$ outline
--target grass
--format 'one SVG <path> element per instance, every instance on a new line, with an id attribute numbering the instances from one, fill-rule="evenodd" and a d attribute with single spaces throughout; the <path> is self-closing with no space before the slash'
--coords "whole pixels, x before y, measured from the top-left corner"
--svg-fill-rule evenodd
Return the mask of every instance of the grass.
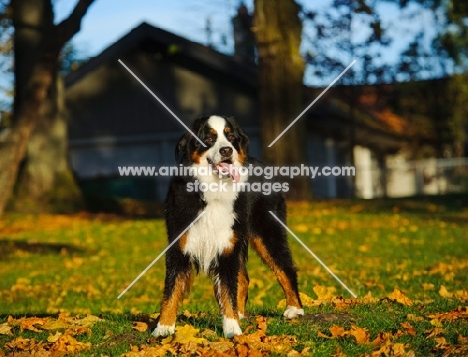
<path id="1" fill-rule="evenodd" d="M 315 356 L 348 355 L 397 355 L 400 346 L 417 356 L 443 355 L 451 351 L 463 355 L 468 334 L 468 313 L 455 313 L 459 306 L 466 309 L 468 296 L 468 196 L 390 200 L 309 202 L 289 204 L 288 225 L 358 296 L 358 300 L 340 304 L 327 302 L 306 308 L 306 316 L 301 320 L 284 321 L 277 306 L 283 295 L 273 275 L 252 252 L 249 257 L 250 284 L 248 310 L 252 316 L 241 323 L 243 327 L 256 331 L 256 316 L 266 317 L 268 336 L 293 335 L 298 340 L 293 349 L 311 353 Z M 155 346 L 161 342 L 149 340 L 150 330 L 142 332 L 132 329 L 132 321 L 145 321 L 151 329 L 154 324 L 154 312 L 158 312 L 164 277 L 164 264 L 161 259 L 120 299 L 116 298 L 128 285 L 167 245 L 163 219 L 134 219 L 105 215 L 10 215 L 0 221 L 0 327 L 9 317 L 51 316 L 56 318 L 58 313 L 83 316 L 87 314 L 98 315 L 105 320 L 91 326 L 92 334 L 77 335 L 77 341 L 92 343 L 81 355 L 119 355 L 129 351 L 131 346 Z M 192 313 L 178 318 L 178 325 L 188 324 L 201 330 L 210 329 L 221 335 L 221 322 L 209 279 L 200 275 L 180 309 Z M 349 294 L 290 236 L 290 245 L 299 271 L 300 291 L 316 300 L 315 285 L 323 286 L 333 295 L 350 299 Z M 56 332 L 35 332 L 14 327 L 12 335 L 0 335 L 0 351 L 12 352 L 4 345 L 20 337 L 44 341 Z M 369 335 L 365 344 L 346 333 L 329 339 L 318 335 L 334 336 L 329 329 L 339 325 L 349 332 L 353 326 L 365 329 Z M 397 288 L 413 301 L 412 305 L 401 304 L 385 298 Z M 377 340 L 381 333 L 391 334 L 387 350 Z M 369 292 L 380 300 L 365 304 L 362 299 Z M 443 328 L 443 332 L 433 338 L 426 338 L 435 327 Z M 439 314 L 452 311 L 453 317 L 446 318 Z M 414 330 L 403 327 L 407 322 Z"/>

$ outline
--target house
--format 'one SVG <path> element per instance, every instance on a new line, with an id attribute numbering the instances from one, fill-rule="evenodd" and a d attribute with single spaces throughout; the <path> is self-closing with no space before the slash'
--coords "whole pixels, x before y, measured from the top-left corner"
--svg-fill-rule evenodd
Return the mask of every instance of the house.
<path id="1" fill-rule="evenodd" d="M 65 78 L 67 104 L 69 120 L 69 144 L 72 167 L 84 190 L 89 194 L 162 200 L 166 193 L 168 177 L 121 177 L 117 168 L 124 166 L 174 166 L 174 146 L 186 129 L 119 63 L 119 59 L 130 69 L 186 124 L 198 116 L 215 114 L 232 115 L 237 119 L 250 137 L 252 156 L 261 157 L 261 141 L 257 99 L 257 79 L 255 66 L 239 57 L 222 54 L 209 47 L 190 41 L 144 22 Z M 390 156 L 398 152 L 407 138 L 404 119 L 395 115 L 389 121 L 381 120 L 377 111 L 364 110 L 362 105 L 352 108 L 334 88 L 300 119 L 307 121 L 307 147 L 309 166 L 356 166 L 358 173 L 356 177 L 318 177 L 310 181 L 315 196 L 326 198 L 357 196 L 371 198 L 389 194 L 380 171 Z M 321 90 L 305 87 L 305 106 L 315 99 Z"/>

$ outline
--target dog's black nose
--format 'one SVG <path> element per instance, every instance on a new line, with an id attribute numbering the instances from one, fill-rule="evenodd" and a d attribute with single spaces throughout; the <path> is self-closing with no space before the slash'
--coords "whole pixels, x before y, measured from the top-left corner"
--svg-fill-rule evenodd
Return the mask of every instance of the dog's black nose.
<path id="1" fill-rule="evenodd" d="M 224 157 L 228 157 L 231 156 L 231 155 L 233 151 L 231 147 L 223 147 L 219 149 L 220 154 Z"/>

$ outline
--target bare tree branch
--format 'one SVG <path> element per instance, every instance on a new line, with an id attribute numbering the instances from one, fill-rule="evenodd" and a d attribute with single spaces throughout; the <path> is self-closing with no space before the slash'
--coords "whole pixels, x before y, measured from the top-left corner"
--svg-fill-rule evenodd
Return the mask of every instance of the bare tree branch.
<path id="1" fill-rule="evenodd" d="M 81 22 L 84 16 L 87 12 L 90 6 L 95 0 L 79 0 L 70 15 L 56 26 L 56 45 L 60 50 L 65 43 L 69 41 L 81 28 Z"/>

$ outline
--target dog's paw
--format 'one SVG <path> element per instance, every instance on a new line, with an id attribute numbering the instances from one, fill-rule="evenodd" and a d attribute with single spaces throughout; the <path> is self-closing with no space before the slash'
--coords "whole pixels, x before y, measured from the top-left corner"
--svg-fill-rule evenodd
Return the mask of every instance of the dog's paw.
<path id="1" fill-rule="evenodd" d="M 292 319 L 300 315 L 304 315 L 304 310 L 293 306 L 288 306 L 283 314 L 284 318 L 285 317 L 288 319 Z"/>
<path id="2" fill-rule="evenodd" d="M 165 325 L 161 325 L 158 323 L 157 327 L 153 330 L 152 335 L 152 336 L 157 337 L 162 336 L 166 336 L 171 335 L 175 333 L 175 324 L 170 326 Z"/>
<path id="3" fill-rule="evenodd" d="M 227 338 L 231 338 L 235 336 L 236 335 L 242 335 L 242 331 L 237 320 L 233 318 L 229 318 L 223 317 L 223 328 L 224 336 Z"/>
<path id="4" fill-rule="evenodd" d="M 245 318 L 246 316 L 243 314 L 239 312 L 238 311 L 239 320 L 241 320 Z"/>

